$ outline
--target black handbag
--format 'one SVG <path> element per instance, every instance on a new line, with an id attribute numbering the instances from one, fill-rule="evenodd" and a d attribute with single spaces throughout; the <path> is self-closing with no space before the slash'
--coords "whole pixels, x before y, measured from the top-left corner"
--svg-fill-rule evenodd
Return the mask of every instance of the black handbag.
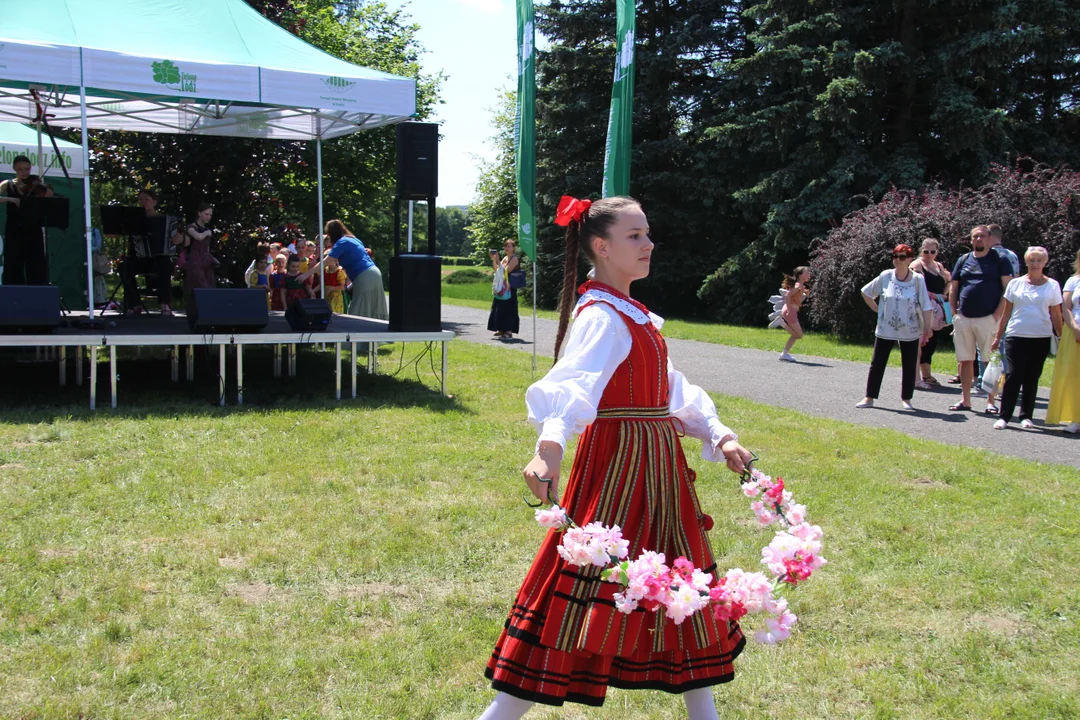
<path id="1" fill-rule="evenodd" d="M 526 286 L 526 275 L 524 270 L 519 267 L 508 274 L 508 283 L 511 289 L 520 289 Z"/>

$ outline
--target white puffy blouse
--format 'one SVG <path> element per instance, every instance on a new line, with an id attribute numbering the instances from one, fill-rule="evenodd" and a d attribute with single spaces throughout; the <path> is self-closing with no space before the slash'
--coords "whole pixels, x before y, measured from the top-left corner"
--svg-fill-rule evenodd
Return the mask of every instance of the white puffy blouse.
<path id="1" fill-rule="evenodd" d="M 596 419 L 598 406 L 604 390 L 618 367 L 628 357 L 632 344 L 632 335 L 613 305 L 637 324 L 652 322 L 659 331 L 664 320 L 653 313 L 646 313 L 622 299 L 593 288 L 580 297 L 562 356 L 546 376 L 529 387 L 525 395 L 529 420 L 540 434 L 536 446 L 545 441 L 557 442 L 565 450 L 567 438 L 581 432 Z M 725 460 L 720 448 L 723 443 L 737 438 L 734 432 L 719 420 L 714 403 L 704 390 L 688 381 L 683 374 L 674 369 L 669 357 L 667 364 L 670 414 L 681 422 L 685 435 L 703 440 L 702 458 L 714 462 Z"/>

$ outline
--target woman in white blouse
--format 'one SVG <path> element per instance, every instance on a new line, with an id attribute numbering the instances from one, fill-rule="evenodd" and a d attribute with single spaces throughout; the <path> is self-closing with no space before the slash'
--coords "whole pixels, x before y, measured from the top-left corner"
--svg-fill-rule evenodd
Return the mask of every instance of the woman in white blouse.
<path id="1" fill-rule="evenodd" d="M 1074 273 L 1066 282 L 1063 291 L 1063 309 L 1062 313 L 1063 325 L 1054 371 L 1046 420 L 1047 424 L 1065 423 L 1065 431 L 1072 433 L 1080 433 L 1080 251 L 1078 251 L 1073 265 Z"/>
<path id="2" fill-rule="evenodd" d="M 994 429 L 1005 429 L 1010 420 L 1022 390 L 1020 419 L 1022 428 L 1028 429 L 1034 427 L 1032 420 L 1038 388 L 1038 382 L 1051 347 L 1051 336 L 1060 336 L 1062 325 L 1062 291 L 1057 281 L 1046 276 L 1043 271 L 1049 258 L 1045 247 L 1031 246 L 1025 253 L 1024 258 L 1028 273 L 1012 280 L 1007 285 L 1004 296 L 1004 308 L 990 349 L 997 350 L 1002 337 L 1006 337 L 1004 351 L 1007 357 L 1007 373 L 1001 399 L 1000 417 L 994 425 Z"/>
<path id="3" fill-rule="evenodd" d="M 872 407 L 879 394 L 881 383 L 893 344 L 900 344 L 902 368 L 901 402 L 904 409 L 913 410 L 911 403 L 915 386 L 919 344 L 928 340 L 932 331 L 933 309 L 923 276 L 910 270 L 914 252 L 908 244 L 898 244 L 892 251 L 893 268 L 883 272 L 860 290 L 864 301 L 877 315 L 874 350 L 866 386 L 866 395 L 855 407 L 862 408 Z"/>

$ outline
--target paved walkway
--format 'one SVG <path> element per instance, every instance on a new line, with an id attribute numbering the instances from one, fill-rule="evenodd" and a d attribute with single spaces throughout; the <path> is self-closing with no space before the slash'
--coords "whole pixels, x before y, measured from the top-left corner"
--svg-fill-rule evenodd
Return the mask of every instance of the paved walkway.
<path id="1" fill-rule="evenodd" d="M 899 395 L 900 369 L 888 368 L 882 385 L 883 395 L 875 409 L 858 410 L 854 406 L 863 396 L 868 368 L 865 364 L 799 355 L 795 346 L 796 364 L 778 362 L 777 353 L 683 340 L 667 340 L 673 364 L 693 382 L 712 392 L 744 397 L 757 402 L 872 427 L 888 427 L 916 437 L 984 449 L 1011 456 L 1080 467 L 1080 435 L 1071 435 L 1055 429 L 1042 429 L 1040 418 L 1045 415 L 1047 392 L 1042 388 L 1036 410 L 1036 430 L 1022 431 L 1017 424 L 1002 432 L 991 429 L 994 419 L 977 413 L 949 412 L 948 406 L 960 400 L 959 386 L 946 386 L 934 391 L 917 391 L 913 401 L 916 412 L 901 411 Z M 521 335 L 508 342 L 495 341 L 486 329 L 488 311 L 443 304 L 443 327 L 454 331 L 464 340 L 532 352 L 532 318 L 522 316 Z M 557 323 L 550 320 L 537 320 L 538 354 L 552 356 Z M 977 410 L 985 406 L 985 398 L 973 398 Z"/>

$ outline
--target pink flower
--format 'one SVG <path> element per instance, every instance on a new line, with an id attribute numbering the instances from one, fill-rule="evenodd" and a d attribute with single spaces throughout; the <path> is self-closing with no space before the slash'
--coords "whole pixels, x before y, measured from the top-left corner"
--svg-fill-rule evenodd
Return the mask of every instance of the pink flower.
<path id="1" fill-rule="evenodd" d="M 766 617 L 764 621 L 765 628 L 755 631 L 754 637 L 757 642 L 765 644 L 775 644 L 783 641 L 790 637 L 790 629 L 795 620 L 795 615 L 788 613 L 784 614 L 790 617 L 790 621 L 785 621 L 783 616 L 780 618 Z"/>
<path id="2" fill-rule="evenodd" d="M 535 520 L 543 527 L 554 529 L 560 531 L 569 527 L 570 523 L 565 511 L 557 505 L 553 505 L 550 509 L 546 510 L 541 509 L 537 509 L 535 513 Z"/>
<path id="3" fill-rule="evenodd" d="M 760 493 L 760 489 L 756 482 L 747 482 L 742 484 L 742 489 L 745 495 L 751 498 L 756 497 Z"/>
<path id="4" fill-rule="evenodd" d="M 690 579 L 695 569 L 692 563 L 686 558 L 681 556 L 676 559 L 672 565 L 672 573 L 685 581 Z"/>

